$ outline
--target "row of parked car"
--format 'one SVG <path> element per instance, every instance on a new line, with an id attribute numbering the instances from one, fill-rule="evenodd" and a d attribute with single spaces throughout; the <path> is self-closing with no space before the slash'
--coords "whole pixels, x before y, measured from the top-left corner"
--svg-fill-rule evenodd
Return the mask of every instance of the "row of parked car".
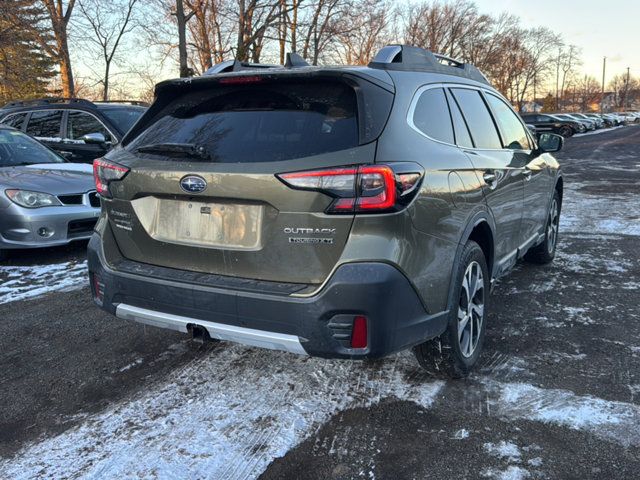
<path id="1" fill-rule="evenodd" d="M 13 249 L 53 246 L 90 238 L 100 213 L 100 202 L 94 184 L 92 160 L 103 155 L 121 141 L 123 136 L 146 110 L 146 105 L 139 102 L 92 102 L 81 99 L 67 99 L 50 98 L 37 100 L 11 102 L 0 108 L 0 259 Z"/>
<path id="2" fill-rule="evenodd" d="M 615 113 L 562 113 L 548 114 L 538 113 L 522 114 L 521 117 L 530 128 L 534 127 L 536 132 L 550 132 L 555 133 L 567 138 L 577 134 L 604 128 L 608 128 L 633 123 L 640 123 L 640 112 L 619 112 Z"/>

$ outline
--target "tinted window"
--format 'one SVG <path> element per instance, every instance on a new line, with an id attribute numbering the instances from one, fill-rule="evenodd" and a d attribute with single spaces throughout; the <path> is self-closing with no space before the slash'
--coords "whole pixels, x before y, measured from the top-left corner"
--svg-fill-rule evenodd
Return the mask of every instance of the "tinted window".
<path id="1" fill-rule="evenodd" d="M 18 113 L 7 116 L 2 122 L 3 124 L 19 129 L 21 129 L 25 118 L 27 114 L 25 113 Z"/>
<path id="2" fill-rule="evenodd" d="M 457 104 L 449 92 L 447 96 L 451 113 L 455 136 L 456 145 L 463 147 L 471 148 L 473 145 L 467 126 Z"/>
<path id="3" fill-rule="evenodd" d="M 441 88 L 433 88 L 425 91 L 421 94 L 416 104 L 413 117 L 413 122 L 416 128 L 433 139 L 452 144 L 454 143 L 454 137 L 452 125 L 448 107 L 444 92 Z"/>
<path id="4" fill-rule="evenodd" d="M 93 116 L 87 113 L 78 111 L 69 111 L 67 125 L 67 138 L 74 140 L 78 140 L 84 135 L 92 133 L 102 133 L 109 142 L 111 139 L 109 133 L 99 120 L 98 120 Z"/>
<path id="5" fill-rule="evenodd" d="M 42 163 L 63 163 L 63 159 L 33 139 L 23 133 L 17 131 L 5 129 L 0 129 L 0 167 L 35 164 Z"/>
<path id="6" fill-rule="evenodd" d="M 465 89 L 451 89 L 466 120 L 476 147 L 477 148 L 499 149 L 503 148 L 491 116 L 479 92 L 475 90 Z"/>
<path id="7" fill-rule="evenodd" d="M 41 111 L 33 111 L 29 119 L 26 131 L 30 136 L 49 138 L 58 138 L 60 135 L 60 129 L 62 117 L 62 111 L 58 110 L 45 110 Z"/>
<path id="8" fill-rule="evenodd" d="M 208 91 L 191 93 L 178 98 L 161 112 L 158 120 L 145 130 L 129 144 L 128 149 L 135 151 L 139 147 L 157 144 L 178 143 L 195 145 L 202 148 L 214 162 L 263 162 L 284 160 L 322 154 L 356 147 L 359 141 L 356 96 L 352 87 L 336 82 L 307 82 L 300 84 L 281 82 L 271 84 L 262 82 L 253 85 L 241 86 L 220 86 Z M 184 155 L 163 153 L 164 157 Z"/>
<path id="9" fill-rule="evenodd" d="M 486 94 L 487 100 L 492 108 L 503 137 L 504 147 L 509 149 L 518 150 L 529 150 L 530 146 L 528 137 L 524 127 L 520 121 L 516 113 L 501 99 L 491 94 Z"/>
<path id="10" fill-rule="evenodd" d="M 125 107 L 114 107 L 110 106 L 105 108 L 100 109 L 101 113 L 109 119 L 121 132 L 126 133 L 135 123 L 146 110 L 146 108 L 137 106 Z"/>

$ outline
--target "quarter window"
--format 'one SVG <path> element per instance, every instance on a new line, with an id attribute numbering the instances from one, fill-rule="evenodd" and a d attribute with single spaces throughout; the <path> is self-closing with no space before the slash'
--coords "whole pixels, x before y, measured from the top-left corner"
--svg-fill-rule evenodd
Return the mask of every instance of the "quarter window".
<path id="1" fill-rule="evenodd" d="M 452 144 L 454 143 L 454 137 L 450 114 L 446 99 L 442 88 L 433 88 L 425 91 L 421 94 L 416 104 L 413 116 L 413 122 L 415 127 L 426 135 L 433 139 Z"/>
<path id="2" fill-rule="evenodd" d="M 18 113 L 7 116 L 2 122 L 2 123 L 8 126 L 13 127 L 17 129 L 21 129 L 25 118 L 27 114 L 25 113 Z"/>
<path id="3" fill-rule="evenodd" d="M 35 111 L 31 113 L 26 130 L 28 134 L 35 137 L 50 138 L 56 138 L 60 136 L 60 129 L 62 117 L 62 110 L 44 110 L 42 111 Z"/>
<path id="4" fill-rule="evenodd" d="M 482 149 L 501 149 L 502 147 L 498 134 L 489 111 L 478 90 L 454 88 L 452 91 L 465 118 L 476 147 Z"/>
<path id="5" fill-rule="evenodd" d="M 499 126 L 503 136 L 504 148 L 515 150 L 529 150 L 531 147 L 524 127 L 518 118 L 516 113 L 501 99 L 491 94 L 487 94 L 486 97 L 496 117 L 496 120 Z"/>
<path id="6" fill-rule="evenodd" d="M 74 140 L 79 140 L 85 135 L 92 133 L 102 133 L 107 141 L 111 140 L 109 133 L 102 123 L 93 116 L 87 113 L 78 111 L 70 111 L 68 114 L 67 129 L 67 138 Z"/>

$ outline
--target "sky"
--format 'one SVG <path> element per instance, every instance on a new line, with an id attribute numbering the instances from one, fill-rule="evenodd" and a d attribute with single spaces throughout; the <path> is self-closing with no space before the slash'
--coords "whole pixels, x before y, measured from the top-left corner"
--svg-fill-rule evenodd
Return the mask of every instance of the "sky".
<path id="1" fill-rule="evenodd" d="M 583 72 L 601 81 L 603 57 L 607 56 L 606 83 L 617 73 L 625 73 L 629 66 L 631 75 L 640 76 L 640 0 L 611 0 L 607 1 L 597 0 L 474 0 L 480 12 L 496 14 L 506 12 L 519 16 L 526 26 L 547 26 L 555 32 L 561 33 L 568 44 L 574 44 L 582 48 Z"/>

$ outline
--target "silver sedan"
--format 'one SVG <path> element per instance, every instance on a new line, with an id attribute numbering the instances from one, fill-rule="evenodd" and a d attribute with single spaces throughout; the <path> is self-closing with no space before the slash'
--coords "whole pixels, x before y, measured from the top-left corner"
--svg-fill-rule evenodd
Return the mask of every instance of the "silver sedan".
<path id="1" fill-rule="evenodd" d="M 55 246 L 89 238 L 100 213 L 100 201 L 95 191 L 91 165 L 69 163 L 34 139 L 14 129 L 0 125 L 0 258 L 7 255 L 9 249 Z"/>

